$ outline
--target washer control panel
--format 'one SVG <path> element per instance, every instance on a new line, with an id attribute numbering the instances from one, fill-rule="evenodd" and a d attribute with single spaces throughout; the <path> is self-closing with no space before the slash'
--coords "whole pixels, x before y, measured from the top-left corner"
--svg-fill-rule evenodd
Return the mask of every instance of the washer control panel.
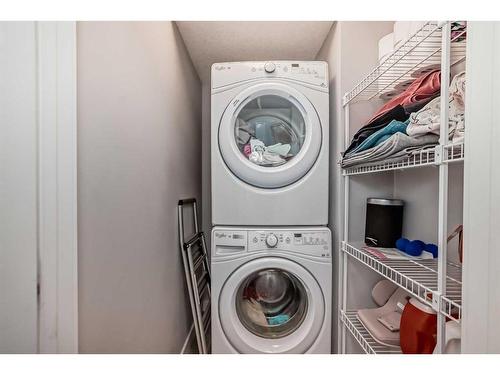
<path id="1" fill-rule="evenodd" d="M 245 62 L 217 63 L 212 66 L 212 88 L 214 89 L 232 84 L 260 78 L 280 78 L 299 81 L 328 90 L 328 67 L 325 62 L 317 61 L 268 61 L 266 62 Z"/>
<path id="2" fill-rule="evenodd" d="M 331 257 L 331 232 L 326 228 L 306 229 L 302 228 L 278 229 L 256 229 L 252 230 L 232 229 L 222 229 L 214 228 L 212 235 L 214 248 L 212 250 L 214 255 L 227 255 L 231 253 L 235 253 L 265 251 L 271 251 L 290 252 L 325 258 Z"/>

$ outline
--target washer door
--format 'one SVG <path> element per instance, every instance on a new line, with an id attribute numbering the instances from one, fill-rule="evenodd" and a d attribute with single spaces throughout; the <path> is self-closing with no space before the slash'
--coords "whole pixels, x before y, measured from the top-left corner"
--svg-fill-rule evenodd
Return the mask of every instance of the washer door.
<path id="1" fill-rule="evenodd" d="M 226 337 L 231 343 L 235 349 L 242 353 L 305 353 L 317 339 L 322 327 L 325 313 L 325 306 L 324 297 L 316 280 L 306 269 L 291 260 L 275 257 L 267 257 L 250 261 L 233 272 L 224 285 L 219 298 L 219 318 Z"/>
<path id="2" fill-rule="evenodd" d="M 309 100 L 298 91 L 286 85 L 275 83 L 263 83 L 246 89 L 233 99 L 226 109 L 220 122 L 218 138 L 220 151 L 226 164 L 235 176 L 247 183 L 262 188 L 276 188 L 286 186 L 295 182 L 301 178 L 309 171 L 316 161 L 321 148 L 322 134 L 319 117 Z"/>

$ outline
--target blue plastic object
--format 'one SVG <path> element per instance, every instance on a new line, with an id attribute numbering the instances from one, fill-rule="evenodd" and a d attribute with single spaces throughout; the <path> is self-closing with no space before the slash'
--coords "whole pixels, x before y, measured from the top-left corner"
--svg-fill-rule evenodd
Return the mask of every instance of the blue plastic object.
<path id="1" fill-rule="evenodd" d="M 430 243 L 426 245 L 424 250 L 432 254 L 434 259 L 438 257 L 438 246 Z"/>
<path id="2" fill-rule="evenodd" d="M 425 247 L 426 246 L 424 242 L 419 240 L 415 240 L 410 242 L 409 242 L 406 248 L 405 252 L 410 255 L 413 256 L 420 256 Z"/>
<path id="3" fill-rule="evenodd" d="M 405 238 L 401 238 L 396 241 L 396 248 L 401 251 L 406 252 L 406 249 L 407 245 L 411 242 L 407 239 Z"/>

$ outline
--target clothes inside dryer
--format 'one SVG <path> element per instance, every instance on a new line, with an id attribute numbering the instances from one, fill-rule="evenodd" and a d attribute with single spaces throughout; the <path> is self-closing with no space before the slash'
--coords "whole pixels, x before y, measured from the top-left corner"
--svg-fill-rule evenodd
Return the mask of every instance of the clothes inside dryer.
<path id="1" fill-rule="evenodd" d="M 276 95 L 263 95 L 257 97 L 245 104 L 238 114 L 235 123 L 235 139 L 241 153 L 254 164 L 267 167 L 274 167 L 284 164 L 298 154 L 304 142 L 306 135 L 306 130 L 304 118 L 295 104 L 286 98 Z"/>
<path id="2" fill-rule="evenodd" d="M 248 330 L 258 336 L 266 338 L 278 338 L 286 336 L 295 331 L 301 324 L 307 312 L 307 297 L 304 287 L 297 277 L 287 271 L 276 269 L 264 269 L 251 274 L 240 286 L 236 295 L 236 309 L 239 319 Z"/>

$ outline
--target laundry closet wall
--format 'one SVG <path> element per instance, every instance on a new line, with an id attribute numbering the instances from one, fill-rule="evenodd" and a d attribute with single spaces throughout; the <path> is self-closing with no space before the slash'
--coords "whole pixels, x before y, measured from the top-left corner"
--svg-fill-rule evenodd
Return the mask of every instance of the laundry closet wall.
<path id="1" fill-rule="evenodd" d="M 184 288 L 185 283 L 178 245 L 176 207 L 179 198 L 201 197 L 201 85 L 176 26 L 171 22 L 80 22 L 77 29 L 78 71 L 78 156 L 79 320 L 80 353 L 179 353 L 188 332 L 191 318 Z"/>

